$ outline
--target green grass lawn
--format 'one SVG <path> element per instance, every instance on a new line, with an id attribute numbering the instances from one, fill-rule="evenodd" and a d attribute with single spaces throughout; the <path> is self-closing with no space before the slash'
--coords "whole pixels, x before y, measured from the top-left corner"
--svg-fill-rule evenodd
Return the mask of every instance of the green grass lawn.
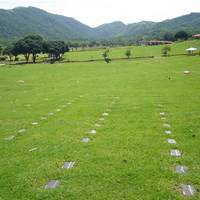
<path id="1" fill-rule="evenodd" d="M 116 48 L 110 48 L 110 50 L 109 55 L 111 59 L 114 58 L 126 58 L 125 53 L 127 49 L 130 49 L 132 53 L 131 57 L 135 57 L 152 56 L 161 56 L 161 50 L 165 45 L 160 45 L 158 46 L 135 46 Z M 81 60 L 102 59 L 102 54 L 105 50 L 106 49 L 101 49 L 97 51 L 85 51 L 75 52 L 77 51 L 66 53 L 64 56 L 64 60 L 74 61 Z M 200 40 L 191 40 L 183 42 L 178 42 L 171 45 L 167 45 L 171 47 L 171 50 L 170 54 L 183 54 L 188 53 L 184 50 L 190 47 L 195 47 L 199 49 L 200 49 Z"/>
<path id="2" fill-rule="evenodd" d="M 119 200 L 124 199 L 131 200 L 179 200 L 186 199 L 181 193 L 180 184 L 191 184 L 200 191 L 200 110 L 199 106 L 200 94 L 200 86 L 199 82 L 200 74 L 200 56 L 183 56 L 164 58 L 158 57 L 154 59 L 118 61 L 107 64 L 103 62 L 64 64 L 58 64 L 50 65 L 46 64 L 26 65 L 0 68 L 0 180 L 0 200 L 85 200 Z M 59 188 L 47 190 L 43 189 L 49 180 L 60 180 Z M 177 164 L 185 165 L 189 168 L 188 173 L 181 175 L 176 173 L 175 168 Z M 65 161 L 75 161 L 76 163 L 73 169 L 67 170 L 61 169 Z M 164 133 L 163 123 L 171 123 L 173 134 L 169 136 Z M 181 158 L 170 157 L 170 149 L 179 149 L 183 154 Z M 109 107 L 111 111 L 104 121 L 98 121 Z M 166 142 L 167 138 L 175 138 L 178 145 L 171 145 Z M 44 116 L 51 112 L 56 114 L 52 116 L 48 116 L 46 121 L 40 119 Z M 161 120 L 159 112 L 166 112 L 166 120 Z M 83 137 L 88 137 L 92 140 L 86 144 L 81 141 Z M 93 129 L 97 130 L 97 135 L 89 135 L 88 132 Z M 195 196 L 188 199 L 196 200 L 200 199 L 198 191 Z M 159 47 L 151 47 L 153 52 L 160 52 Z M 15 135 L 14 140 L 9 141 L 4 138 Z M 190 75 L 183 75 L 184 70 L 192 71 Z M 101 127 L 96 128 L 94 123 L 100 123 Z M 33 126 L 31 122 L 37 122 L 40 124 Z M 22 129 L 27 129 L 22 133 L 17 132 Z M 34 148 L 38 148 L 34 151 L 29 151 Z M 62 108 L 60 112 L 55 111 Z M 66 104 L 66 108 L 61 107 Z M 111 105 L 114 100 L 115 104 Z"/>

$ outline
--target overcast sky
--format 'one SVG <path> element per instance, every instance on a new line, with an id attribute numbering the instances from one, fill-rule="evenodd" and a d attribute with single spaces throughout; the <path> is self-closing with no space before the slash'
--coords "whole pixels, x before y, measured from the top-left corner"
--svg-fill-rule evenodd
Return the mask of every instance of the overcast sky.
<path id="1" fill-rule="evenodd" d="M 37 7 L 56 14 L 61 14 L 67 16 L 72 17 L 88 25 L 93 27 L 105 23 L 116 21 L 121 21 L 125 23 L 130 23 L 142 21 L 144 20 L 149 21 L 160 21 L 190 13 L 191 12 L 200 12 L 200 0 L 120 0 L 58 0 L 0 0 L 0 8 L 9 9 L 20 6 L 32 6 Z"/>

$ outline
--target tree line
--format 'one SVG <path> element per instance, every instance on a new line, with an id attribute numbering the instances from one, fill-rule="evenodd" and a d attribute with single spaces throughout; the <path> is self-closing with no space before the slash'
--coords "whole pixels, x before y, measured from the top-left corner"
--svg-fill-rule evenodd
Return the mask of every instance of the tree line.
<path id="1" fill-rule="evenodd" d="M 3 49 L 0 45 L 0 52 L 5 56 L 1 58 L 6 60 L 6 59 L 8 55 L 10 62 L 11 60 L 12 62 L 13 56 L 15 61 L 17 61 L 19 55 L 23 55 L 27 63 L 29 62 L 30 58 L 32 58 L 32 62 L 35 63 L 37 58 L 37 55 L 41 53 L 46 54 L 48 54 L 48 56 L 51 62 L 55 62 L 53 61 L 58 60 L 63 56 L 64 53 L 69 51 L 69 46 L 63 41 L 47 41 L 43 39 L 40 35 L 29 35 L 11 44 L 4 48 Z"/>

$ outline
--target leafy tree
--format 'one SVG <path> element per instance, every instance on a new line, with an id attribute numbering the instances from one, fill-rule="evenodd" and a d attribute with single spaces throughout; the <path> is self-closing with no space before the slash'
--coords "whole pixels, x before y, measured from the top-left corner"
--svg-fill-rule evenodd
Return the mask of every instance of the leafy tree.
<path id="1" fill-rule="evenodd" d="M 163 56 L 168 56 L 170 51 L 171 51 L 171 47 L 167 46 L 166 46 L 162 48 L 161 52 Z"/>
<path id="2" fill-rule="evenodd" d="M 44 47 L 44 51 L 49 54 L 49 56 L 52 60 L 53 61 L 61 59 L 64 54 L 64 53 L 69 51 L 69 48 L 67 44 L 63 41 L 47 41 L 49 42 L 45 42 L 43 46 Z"/>
<path id="3" fill-rule="evenodd" d="M 0 46 L 0 56 L 2 52 L 2 48 L 3 49 L 1 45 Z"/>
<path id="4" fill-rule="evenodd" d="M 17 55 L 22 54 L 23 54 L 27 63 L 28 63 L 30 55 L 30 51 L 29 47 L 23 39 L 18 40 L 15 44 L 14 49 L 14 50 Z"/>
<path id="5" fill-rule="evenodd" d="M 83 42 L 81 45 L 82 50 L 84 51 L 87 46 L 87 44 Z"/>
<path id="6" fill-rule="evenodd" d="M 167 41 L 174 41 L 175 40 L 174 36 L 175 35 L 169 32 L 166 32 L 163 37 L 164 40 Z"/>
<path id="7" fill-rule="evenodd" d="M 32 54 L 32 59 L 34 64 L 36 62 L 37 54 L 42 52 L 43 50 L 43 38 L 41 36 L 37 35 L 30 35 L 28 36 L 23 39 L 26 44 L 27 44 L 28 48 L 28 53 L 31 54 Z"/>
<path id="8" fill-rule="evenodd" d="M 189 38 L 189 34 L 187 32 L 183 31 L 180 31 L 175 34 L 175 39 L 178 40 L 187 40 Z"/>
<path id="9" fill-rule="evenodd" d="M 10 61 L 12 61 L 12 57 L 14 56 L 13 52 L 14 46 L 12 45 L 8 46 L 3 50 L 3 55 L 7 55 L 8 56 Z"/>
<path id="10" fill-rule="evenodd" d="M 43 50 L 43 38 L 41 36 L 37 35 L 29 35 L 22 39 L 21 39 L 15 43 L 14 49 L 15 55 L 23 54 L 27 63 L 28 63 L 30 56 L 31 54 L 32 56 L 33 63 L 35 63 L 36 62 L 37 54 L 42 52 Z"/>
<path id="11" fill-rule="evenodd" d="M 107 64 L 112 61 L 111 60 L 109 57 L 109 49 L 108 49 L 104 51 L 102 55 L 104 59 Z"/>
<path id="12" fill-rule="evenodd" d="M 127 57 L 129 59 L 131 55 L 131 50 L 129 49 L 127 49 L 125 53 L 125 54 Z"/>

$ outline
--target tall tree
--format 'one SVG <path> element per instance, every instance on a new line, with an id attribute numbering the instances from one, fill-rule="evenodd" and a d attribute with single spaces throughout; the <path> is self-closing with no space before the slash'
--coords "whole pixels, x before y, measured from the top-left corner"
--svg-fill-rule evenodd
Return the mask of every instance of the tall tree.
<path id="1" fill-rule="evenodd" d="M 162 48 L 161 52 L 163 56 L 168 56 L 170 51 L 171 51 L 171 47 L 170 46 L 166 46 Z"/>
<path id="2" fill-rule="evenodd" d="M 166 32 L 163 37 L 164 40 L 169 41 L 174 41 L 175 40 L 174 35 L 173 33 L 167 32 Z"/>
<path id="3" fill-rule="evenodd" d="M 23 54 L 27 63 L 28 63 L 30 55 L 30 50 L 28 44 L 22 39 L 19 40 L 15 43 L 14 50 L 15 51 L 17 55 L 22 54 Z"/>
<path id="4" fill-rule="evenodd" d="M 32 59 L 34 64 L 36 62 L 37 54 L 42 52 L 43 50 L 43 38 L 41 36 L 37 35 L 30 35 L 28 36 L 23 39 L 26 44 L 27 44 L 28 48 L 28 53 L 31 54 L 32 54 Z"/>
<path id="5" fill-rule="evenodd" d="M 175 39 L 178 40 L 187 40 L 189 38 L 189 34 L 187 32 L 183 31 L 180 31 L 175 34 Z"/>
<path id="6" fill-rule="evenodd" d="M 13 52 L 14 46 L 12 45 L 8 46 L 3 50 L 3 55 L 7 55 L 8 56 L 10 61 L 12 61 L 12 57 L 14 56 Z"/>
<path id="7" fill-rule="evenodd" d="M 0 44 L 0 56 L 2 52 L 2 46 Z"/>
<path id="8" fill-rule="evenodd" d="M 15 54 L 20 55 L 18 54 L 23 54 L 27 63 L 28 63 L 30 56 L 31 55 L 32 55 L 32 59 L 34 64 L 36 61 L 37 54 L 42 52 L 43 50 L 43 40 L 41 36 L 37 35 L 29 35 L 22 39 L 21 39 L 15 43 L 14 50 Z"/>
<path id="9" fill-rule="evenodd" d="M 127 57 L 129 59 L 131 55 L 131 50 L 129 49 L 127 49 L 125 53 L 125 54 Z"/>
<path id="10" fill-rule="evenodd" d="M 49 54 L 49 55 L 53 61 L 58 60 L 64 55 L 64 53 L 69 51 L 69 48 L 67 44 L 63 41 L 49 41 L 44 43 L 44 48 L 45 52 Z"/>

